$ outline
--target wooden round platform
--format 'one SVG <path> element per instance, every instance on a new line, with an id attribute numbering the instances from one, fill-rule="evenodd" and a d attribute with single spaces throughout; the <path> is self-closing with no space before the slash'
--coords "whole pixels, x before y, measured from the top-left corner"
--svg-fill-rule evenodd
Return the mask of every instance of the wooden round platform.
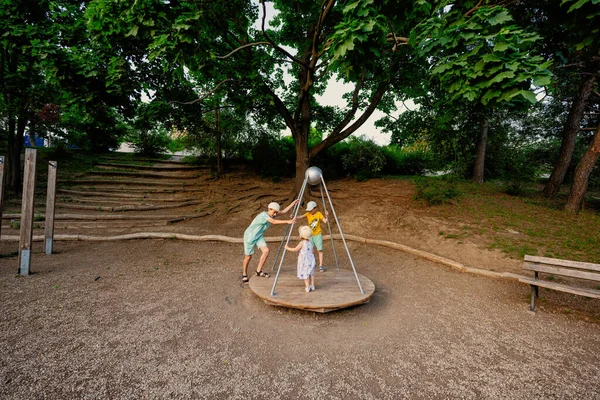
<path id="1" fill-rule="evenodd" d="M 251 278 L 249 285 L 251 290 L 267 304 L 272 305 L 306 310 L 316 312 L 325 313 L 369 302 L 375 290 L 375 286 L 371 280 L 362 275 L 358 274 L 364 293 L 361 293 L 353 271 L 332 268 L 324 272 L 315 272 L 315 291 L 305 292 L 304 282 L 296 277 L 296 267 L 284 268 L 280 274 L 275 291 L 275 296 L 271 294 L 276 272 L 271 273 L 271 278 L 266 279 L 255 277 Z"/>

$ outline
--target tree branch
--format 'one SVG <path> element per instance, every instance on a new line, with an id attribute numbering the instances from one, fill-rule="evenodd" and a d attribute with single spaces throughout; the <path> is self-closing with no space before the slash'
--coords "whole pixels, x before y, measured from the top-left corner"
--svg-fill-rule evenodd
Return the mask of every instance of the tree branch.
<path id="1" fill-rule="evenodd" d="M 381 99 L 386 92 L 389 86 L 389 81 L 380 83 L 369 105 L 362 115 L 350 126 L 343 131 L 337 132 L 334 136 L 333 131 L 326 139 L 322 141 L 310 150 L 309 157 L 313 157 L 323 150 L 331 146 L 348 137 L 364 124 L 364 123 L 372 114 L 377 107 Z"/>
<path id="2" fill-rule="evenodd" d="M 234 79 L 228 78 L 219 83 L 217 86 L 210 91 L 199 97 L 199 98 L 192 101 L 186 102 L 175 101 L 175 100 L 168 102 L 171 104 L 178 103 L 176 104 L 189 105 L 194 104 L 201 101 L 205 99 L 216 92 L 219 88 L 221 86 L 226 83 L 230 81 L 234 81 L 232 80 Z"/>
<path id="3" fill-rule="evenodd" d="M 335 0 L 329 0 L 324 0 L 321 6 L 321 10 L 315 31 L 313 35 L 312 50 L 312 57 L 311 62 L 309 68 L 313 70 L 315 69 L 315 66 L 320 56 L 326 51 L 329 41 L 325 43 L 324 48 L 320 51 L 318 51 L 319 38 L 324 21 L 335 3 Z M 327 5 L 325 4 L 328 1 Z"/>
<path id="4" fill-rule="evenodd" d="M 344 119 L 337 127 L 335 127 L 330 136 L 336 136 L 351 122 L 354 117 L 359 106 L 358 99 L 358 95 L 363 86 L 365 77 L 366 71 L 367 70 L 363 69 L 361 76 L 355 87 L 352 98 L 352 106 L 350 110 Z"/>
<path id="5" fill-rule="evenodd" d="M 256 43 L 251 43 L 243 45 L 235 49 L 229 53 L 223 56 L 218 56 L 215 58 L 220 59 L 225 59 L 229 57 L 239 51 L 245 48 L 254 46 L 263 45 L 271 45 L 271 43 L 269 42 L 254 42 Z"/>
<path id="6" fill-rule="evenodd" d="M 264 88 L 267 92 L 273 99 L 276 108 L 280 115 L 283 117 L 286 124 L 293 134 L 295 134 L 294 121 L 289 111 L 285 105 L 282 101 L 277 95 L 267 84 L 263 79 L 262 83 Z"/>
<path id="7" fill-rule="evenodd" d="M 390 19 L 388 18 L 387 17 L 387 21 L 393 37 L 394 45 L 392 48 L 392 52 L 395 52 L 397 49 L 398 43 L 398 39 L 393 28 L 393 26 Z"/>
<path id="8" fill-rule="evenodd" d="M 279 46 L 266 34 L 265 29 L 266 10 L 265 1 L 263 0 L 261 1 L 262 5 L 263 13 L 261 28 L 263 36 L 267 39 L 268 42 L 276 49 L 281 52 L 293 61 L 305 67 L 306 69 L 307 65 L 303 63 L 303 62 L 292 55 L 284 49 Z"/>
<path id="9" fill-rule="evenodd" d="M 397 45 L 404 45 L 408 44 L 409 38 L 400 36 L 396 36 L 394 32 L 392 31 L 392 32 L 387 34 L 385 39 L 389 42 L 394 42 L 396 46 Z"/>
<path id="10" fill-rule="evenodd" d="M 479 0 L 478 4 L 474 7 L 468 11 L 462 16 L 467 17 L 481 7 L 483 0 Z"/>

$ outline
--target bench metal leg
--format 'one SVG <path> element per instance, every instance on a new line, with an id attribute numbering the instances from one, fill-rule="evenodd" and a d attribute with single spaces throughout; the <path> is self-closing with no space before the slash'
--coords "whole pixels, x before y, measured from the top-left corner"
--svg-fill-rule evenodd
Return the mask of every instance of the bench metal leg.
<path id="1" fill-rule="evenodd" d="M 535 311 L 535 297 L 537 297 L 538 287 L 539 286 L 530 285 L 531 287 L 531 298 L 530 311 Z"/>

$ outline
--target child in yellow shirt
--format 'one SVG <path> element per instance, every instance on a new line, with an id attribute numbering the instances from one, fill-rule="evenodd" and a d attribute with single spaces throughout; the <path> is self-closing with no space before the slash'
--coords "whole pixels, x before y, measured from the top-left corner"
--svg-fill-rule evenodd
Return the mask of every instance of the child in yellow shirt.
<path id="1" fill-rule="evenodd" d="M 325 269 L 323 266 L 323 244 L 322 231 L 320 222 L 328 223 L 327 222 L 328 211 L 325 211 L 325 215 L 318 211 L 317 210 L 317 203 L 311 200 L 307 205 L 307 211 L 303 216 L 307 218 L 308 224 L 312 231 L 312 236 L 311 241 L 318 250 L 319 262 L 319 271 L 324 273 Z"/>

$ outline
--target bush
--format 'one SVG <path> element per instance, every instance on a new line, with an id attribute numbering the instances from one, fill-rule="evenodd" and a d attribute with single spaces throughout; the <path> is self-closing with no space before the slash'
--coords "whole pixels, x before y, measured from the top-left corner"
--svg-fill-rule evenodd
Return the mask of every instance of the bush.
<path id="1" fill-rule="evenodd" d="M 267 136 L 262 138 L 252 150 L 252 163 L 257 173 L 264 177 L 270 177 L 277 180 L 284 176 L 292 176 L 295 171 L 295 147 L 293 138 L 289 137 L 283 137 L 279 139 Z"/>
<path id="2" fill-rule="evenodd" d="M 423 175 L 426 171 L 430 170 L 433 163 L 433 155 L 429 150 L 422 148 L 415 147 L 408 149 L 403 149 L 395 145 L 383 147 L 384 154 L 386 161 L 383 173 L 391 175 Z"/>
<path id="3" fill-rule="evenodd" d="M 348 143 L 348 152 L 341 156 L 342 165 L 345 172 L 359 181 L 364 181 L 368 179 L 380 176 L 386 163 L 385 155 L 381 147 L 380 147 L 372 141 L 363 137 L 359 138 L 352 138 Z"/>
<path id="4" fill-rule="evenodd" d="M 167 150 L 171 140 L 167 131 L 161 127 L 156 127 L 148 131 L 141 131 L 136 134 L 130 135 L 129 138 L 134 148 L 136 153 L 148 156 L 154 156 Z"/>
<path id="5" fill-rule="evenodd" d="M 174 153 L 182 151 L 186 149 L 186 145 L 185 141 L 179 138 L 174 138 L 176 139 L 170 139 L 167 146 L 168 150 L 172 153 Z"/>
<path id="6" fill-rule="evenodd" d="M 460 196 L 460 192 L 457 187 L 456 182 L 453 178 L 440 179 L 436 178 L 422 178 L 420 179 L 415 179 L 414 181 L 416 188 L 415 200 L 423 200 L 427 206 L 443 204 L 447 203 L 447 202 Z"/>
<path id="7" fill-rule="evenodd" d="M 539 176 L 538 169 L 540 168 L 537 163 L 533 162 L 531 155 L 533 152 L 531 148 L 524 147 L 526 148 L 512 149 L 506 157 L 506 162 L 503 170 L 504 186 L 503 191 L 510 195 L 516 196 L 522 194 L 524 187 L 535 180 Z"/>

